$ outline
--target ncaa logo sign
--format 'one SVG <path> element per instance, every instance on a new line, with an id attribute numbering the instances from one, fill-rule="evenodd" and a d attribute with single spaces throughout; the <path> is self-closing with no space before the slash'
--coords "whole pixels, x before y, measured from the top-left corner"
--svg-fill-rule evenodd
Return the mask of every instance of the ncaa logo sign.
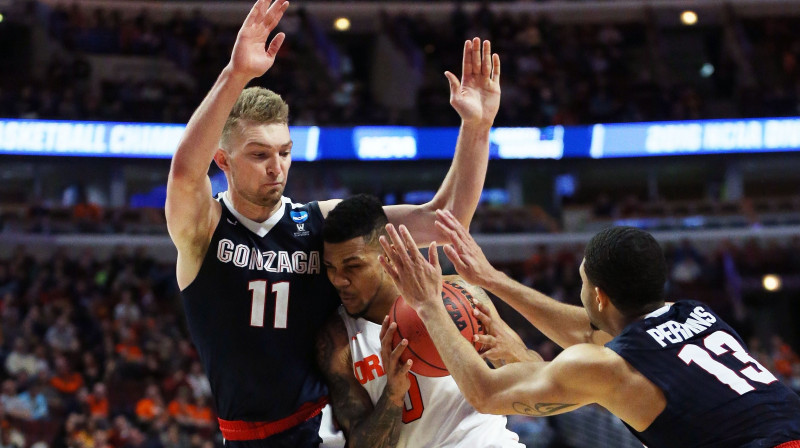
<path id="1" fill-rule="evenodd" d="M 306 211 L 290 211 L 290 215 L 292 220 L 296 223 L 301 223 L 305 222 L 308 218 L 308 212 Z"/>

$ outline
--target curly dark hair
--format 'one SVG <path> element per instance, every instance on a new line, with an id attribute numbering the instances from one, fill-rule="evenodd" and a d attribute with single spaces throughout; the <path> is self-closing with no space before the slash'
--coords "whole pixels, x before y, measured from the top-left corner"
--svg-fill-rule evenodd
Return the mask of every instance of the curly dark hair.
<path id="1" fill-rule="evenodd" d="M 605 229 L 594 236 L 585 248 L 584 271 L 589 281 L 606 293 L 614 306 L 627 316 L 641 315 L 663 305 L 664 298 L 667 268 L 663 251 L 653 236 L 645 231 L 636 228 L 620 226 Z"/>
<path id="2" fill-rule="evenodd" d="M 364 194 L 359 194 L 344 200 L 337 205 L 334 209 L 330 211 L 324 223 L 322 235 L 325 242 L 332 243 L 338 243 L 359 237 L 364 237 L 365 243 L 369 245 L 378 245 L 378 236 L 386 234 L 385 227 L 388 221 L 381 202 L 375 196 Z"/>

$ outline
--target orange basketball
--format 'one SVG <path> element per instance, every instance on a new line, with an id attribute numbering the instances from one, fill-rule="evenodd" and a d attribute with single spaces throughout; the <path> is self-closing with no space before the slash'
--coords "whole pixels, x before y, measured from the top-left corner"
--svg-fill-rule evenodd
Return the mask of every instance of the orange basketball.
<path id="1" fill-rule="evenodd" d="M 413 309 L 409 307 L 403 298 L 399 297 L 395 302 L 390 312 L 390 322 L 397 322 L 397 329 L 393 337 L 393 346 L 397 346 L 403 338 L 408 339 L 408 345 L 401 355 L 402 363 L 409 359 L 413 360 L 411 371 L 423 376 L 438 377 L 450 375 L 447 370 L 422 321 Z M 442 299 L 453 322 L 467 340 L 475 346 L 476 350 L 480 350 L 480 343 L 473 342 L 473 335 L 485 333 L 480 321 L 473 314 L 473 298 L 469 292 L 460 285 L 445 280 L 443 284 Z"/>

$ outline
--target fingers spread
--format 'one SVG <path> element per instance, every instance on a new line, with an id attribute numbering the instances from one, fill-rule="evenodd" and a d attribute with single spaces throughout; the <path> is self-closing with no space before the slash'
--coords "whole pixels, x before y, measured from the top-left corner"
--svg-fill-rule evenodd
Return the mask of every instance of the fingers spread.
<path id="1" fill-rule="evenodd" d="M 403 352 L 408 344 L 408 339 L 402 339 L 398 345 L 394 349 L 391 353 L 391 363 L 397 364 Z"/>
<path id="2" fill-rule="evenodd" d="M 379 335 L 380 339 L 383 340 L 385 335 L 386 335 L 389 328 L 390 322 L 389 316 L 387 315 L 386 315 L 382 323 L 381 329 Z"/>
<path id="3" fill-rule="evenodd" d="M 386 256 L 381 255 L 379 258 L 379 261 L 384 269 L 396 284 L 399 280 L 399 274 L 394 264 L 389 262 Z"/>
<path id="4" fill-rule="evenodd" d="M 499 82 L 500 78 L 500 60 L 499 55 L 495 53 L 492 57 L 492 63 L 493 67 L 492 80 L 496 82 Z"/>
<path id="5" fill-rule="evenodd" d="M 268 48 L 267 53 L 270 57 L 275 57 L 280 49 L 281 46 L 285 39 L 285 34 L 282 32 L 275 35 L 275 36 L 270 43 Z"/>
<path id="6" fill-rule="evenodd" d="M 460 273 L 464 272 L 468 266 L 463 260 L 451 244 L 443 246 L 443 250 L 448 259 L 452 262 L 456 270 Z"/>
<path id="7" fill-rule="evenodd" d="M 491 46 L 490 41 L 486 40 L 483 43 L 482 51 L 482 55 L 481 74 L 487 78 L 491 76 L 492 68 Z"/>
<path id="8" fill-rule="evenodd" d="M 417 245 L 412 236 L 410 232 L 405 225 L 400 225 L 399 230 L 408 255 L 410 259 L 418 259 L 422 258 L 421 252 L 417 249 Z"/>
<path id="9" fill-rule="evenodd" d="M 403 240 L 398 233 L 395 227 L 391 224 L 387 224 L 386 229 L 391 241 L 394 246 L 391 252 L 387 251 L 387 254 L 391 253 L 390 257 L 394 263 L 397 260 L 398 262 L 403 253 L 407 256 L 407 249 L 403 242 Z"/>
<path id="10" fill-rule="evenodd" d="M 476 36 L 472 41 L 472 57 L 471 61 L 472 65 L 471 69 L 471 73 L 478 76 L 481 72 L 481 50 L 480 39 Z"/>
<path id="11" fill-rule="evenodd" d="M 464 46 L 462 62 L 462 77 L 468 76 L 472 71 L 472 41 L 466 40 Z"/>
<path id="12" fill-rule="evenodd" d="M 460 82 L 456 76 L 452 73 L 446 70 L 445 75 L 449 83 L 451 95 L 452 98 L 459 92 L 460 86 Z"/>
<path id="13" fill-rule="evenodd" d="M 428 251 L 429 263 L 435 268 L 439 269 L 439 263 L 437 245 L 435 241 L 429 245 Z"/>

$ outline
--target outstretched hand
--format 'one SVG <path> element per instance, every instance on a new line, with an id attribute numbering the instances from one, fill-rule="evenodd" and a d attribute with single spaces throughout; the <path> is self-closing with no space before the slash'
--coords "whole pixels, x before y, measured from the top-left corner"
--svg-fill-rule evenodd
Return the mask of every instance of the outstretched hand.
<path id="1" fill-rule="evenodd" d="M 435 224 L 441 233 L 448 237 L 450 244 L 444 245 L 443 250 L 446 256 L 450 259 L 459 275 L 468 283 L 488 289 L 487 283 L 497 271 L 488 261 L 481 249 L 466 229 L 449 210 L 437 210 Z"/>
<path id="2" fill-rule="evenodd" d="M 276 0 L 270 4 L 270 0 L 257 0 L 250 11 L 238 33 L 231 57 L 230 66 L 234 74 L 251 79 L 259 77 L 272 67 L 276 56 L 285 38 L 284 33 L 277 33 L 267 47 L 267 42 L 270 34 L 278 24 L 289 5 L 288 0 Z"/>
<path id="3" fill-rule="evenodd" d="M 500 63 L 499 54 L 491 54 L 491 44 L 487 39 L 481 46 L 481 40 L 476 37 L 465 42 L 463 53 L 462 68 L 462 77 L 460 81 L 454 74 L 448 71 L 444 73 L 450 83 L 450 103 L 459 114 L 464 124 L 473 124 L 491 127 L 499 109 L 500 99 Z"/>
<path id="4" fill-rule="evenodd" d="M 438 255 L 435 241 L 429 246 L 428 259 L 424 258 L 420 252 L 408 229 L 403 225 L 399 225 L 399 231 L 391 224 L 387 224 L 386 229 L 389 235 L 389 240 L 384 235 L 379 238 L 380 243 L 384 250 L 384 254 L 379 259 L 382 265 L 394 282 L 407 304 L 419 313 L 425 305 L 435 305 L 442 306 L 441 296 L 442 288 L 442 272 L 438 260 Z"/>

